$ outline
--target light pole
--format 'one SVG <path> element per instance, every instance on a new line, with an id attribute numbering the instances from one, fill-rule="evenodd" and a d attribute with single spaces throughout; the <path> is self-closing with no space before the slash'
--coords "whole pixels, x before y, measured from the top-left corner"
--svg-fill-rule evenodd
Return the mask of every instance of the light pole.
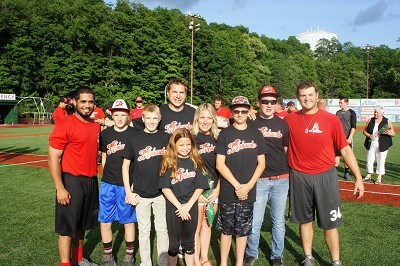
<path id="1" fill-rule="evenodd" d="M 194 32 L 199 30 L 200 28 L 200 23 L 196 24 L 195 23 L 193 19 L 193 16 L 191 16 L 191 20 L 189 23 L 189 30 L 191 30 L 191 58 L 190 77 L 190 103 L 193 104 L 193 88 L 194 70 Z"/>
<path id="2" fill-rule="evenodd" d="M 370 51 L 372 47 L 371 45 L 367 44 L 366 45 L 364 48 L 365 48 L 367 53 L 367 57 L 366 74 L 366 98 L 369 99 L 369 83 L 370 61 Z"/>

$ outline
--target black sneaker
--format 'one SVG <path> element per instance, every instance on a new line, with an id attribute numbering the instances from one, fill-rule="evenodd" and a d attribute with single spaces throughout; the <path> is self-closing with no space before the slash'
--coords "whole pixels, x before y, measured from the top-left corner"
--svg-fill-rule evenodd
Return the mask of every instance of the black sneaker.
<path id="1" fill-rule="evenodd" d="M 272 260 L 273 266 L 283 266 L 283 261 L 281 257 L 274 257 Z"/>
<path id="2" fill-rule="evenodd" d="M 245 256 L 243 264 L 245 266 L 251 266 L 255 263 L 256 259 L 255 257 L 249 256 Z"/>

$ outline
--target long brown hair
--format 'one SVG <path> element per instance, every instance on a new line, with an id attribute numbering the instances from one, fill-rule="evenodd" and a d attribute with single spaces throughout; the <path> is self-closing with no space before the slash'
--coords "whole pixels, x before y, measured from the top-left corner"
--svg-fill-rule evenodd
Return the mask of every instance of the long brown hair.
<path id="1" fill-rule="evenodd" d="M 176 143 L 180 138 L 189 138 L 191 142 L 191 150 L 189 154 L 189 158 L 193 161 L 195 170 L 200 170 L 206 176 L 206 169 L 203 161 L 199 153 L 193 137 L 189 130 L 184 128 L 180 128 L 175 131 L 170 138 L 166 151 L 165 155 L 163 157 L 159 173 L 160 175 L 164 175 L 167 170 L 171 170 L 171 177 L 175 179 L 175 174 L 177 170 L 178 152 L 177 154 Z"/>

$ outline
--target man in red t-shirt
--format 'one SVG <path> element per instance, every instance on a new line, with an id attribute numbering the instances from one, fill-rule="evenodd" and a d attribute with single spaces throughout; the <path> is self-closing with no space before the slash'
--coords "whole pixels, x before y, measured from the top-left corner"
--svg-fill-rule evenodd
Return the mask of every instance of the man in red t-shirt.
<path id="1" fill-rule="evenodd" d="M 325 111 L 318 109 L 317 102 L 319 94 L 316 85 L 311 82 L 303 82 L 297 88 L 297 97 L 303 109 L 284 117 L 288 123 L 290 134 L 288 152 L 288 161 L 290 168 L 290 205 L 290 221 L 300 224 L 299 229 L 302 246 L 305 257 L 303 265 L 314 265 L 314 259 L 312 255 L 313 231 L 313 223 L 316 211 L 318 219 L 318 226 L 323 229 L 325 238 L 331 257 L 332 265 L 341 265 L 339 257 L 339 237 L 338 228 L 342 222 L 342 214 L 340 208 L 340 197 L 337 173 L 335 167 L 335 147 L 339 150 L 346 163 L 354 174 L 356 178 L 354 193 L 358 199 L 363 196 L 364 188 L 360 171 L 355 156 L 346 139 L 339 119 L 334 115 Z"/>
<path id="2" fill-rule="evenodd" d="M 232 114 L 230 110 L 224 106 L 224 100 L 222 96 L 216 96 L 214 99 L 214 106 L 217 117 L 217 120 L 218 128 L 221 128 L 220 129 L 228 127 L 230 125 L 229 120 L 230 117 L 231 119 Z"/>
<path id="3" fill-rule="evenodd" d="M 55 225 L 55 230 L 58 234 L 58 245 L 60 257 L 60 266 L 68 266 L 77 264 L 82 265 L 95 265 L 83 258 L 83 242 L 86 229 L 90 229 L 96 226 L 98 217 L 99 201 L 97 174 L 97 158 L 99 145 L 100 125 L 89 118 L 94 110 L 95 97 L 93 90 L 88 87 L 82 87 L 74 93 L 74 105 L 77 107 L 75 113 L 67 117 L 63 124 L 55 127 L 49 138 L 49 165 L 50 173 L 56 188 Z"/>
<path id="4" fill-rule="evenodd" d="M 137 96 L 135 102 L 136 108 L 132 109 L 130 113 L 130 119 L 133 120 L 141 117 L 142 113 L 144 109 L 143 102 L 143 98 L 141 96 Z"/>
<path id="5" fill-rule="evenodd" d="M 283 106 L 283 102 L 282 99 L 278 98 L 277 101 L 276 105 L 275 106 L 275 116 L 276 116 L 282 119 L 289 114 L 285 111 Z"/>
<path id="6" fill-rule="evenodd" d="M 59 104 L 57 108 L 54 110 L 53 115 L 53 120 L 55 125 L 61 124 L 68 116 L 68 114 L 66 110 L 66 107 L 68 103 L 68 99 L 65 97 L 61 97 L 59 100 Z"/>

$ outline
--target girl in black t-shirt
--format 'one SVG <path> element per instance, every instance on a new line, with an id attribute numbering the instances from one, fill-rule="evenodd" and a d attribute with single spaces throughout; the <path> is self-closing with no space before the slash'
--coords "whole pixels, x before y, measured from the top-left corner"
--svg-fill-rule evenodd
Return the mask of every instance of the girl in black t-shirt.
<path id="1" fill-rule="evenodd" d="M 177 261 L 177 255 L 181 243 L 185 254 L 185 261 L 187 265 L 194 265 L 194 239 L 198 218 L 197 201 L 204 189 L 209 189 L 207 180 L 205 176 L 206 172 L 203 161 L 199 154 L 192 135 L 187 129 L 179 129 L 174 132 L 169 141 L 166 152 L 161 163 L 160 176 L 160 187 L 167 200 L 166 209 L 168 234 L 169 238 L 168 261 L 168 265 L 176 265 Z"/>

